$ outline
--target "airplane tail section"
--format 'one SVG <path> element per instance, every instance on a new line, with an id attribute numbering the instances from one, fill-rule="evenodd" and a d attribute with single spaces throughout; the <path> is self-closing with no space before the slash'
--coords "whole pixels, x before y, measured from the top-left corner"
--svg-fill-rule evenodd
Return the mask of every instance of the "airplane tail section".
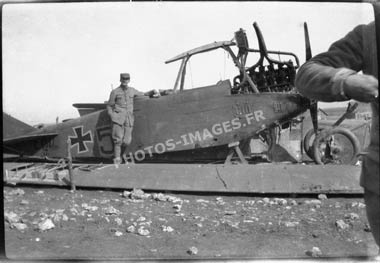
<path id="1" fill-rule="evenodd" d="M 16 137 L 34 131 L 38 130 L 37 129 L 15 118 L 8 114 L 3 112 L 3 140 L 9 138 Z"/>

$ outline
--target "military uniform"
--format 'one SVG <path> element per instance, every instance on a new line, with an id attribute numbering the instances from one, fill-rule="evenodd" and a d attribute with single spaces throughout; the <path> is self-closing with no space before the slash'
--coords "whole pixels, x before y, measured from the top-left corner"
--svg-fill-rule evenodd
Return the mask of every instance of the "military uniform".
<path id="1" fill-rule="evenodd" d="M 144 93 L 136 90 L 132 87 L 120 85 L 120 86 L 112 91 L 109 98 L 107 109 L 110 117 L 112 121 L 112 136 L 114 144 L 114 158 L 120 158 L 121 151 L 121 147 L 123 144 L 127 146 L 131 144 L 132 138 L 132 132 L 134 123 L 133 108 L 133 102 L 135 96 L 144 95 Z M 127 77 L 129 78 L 129 74 L 122 73 L 120 78 Z"/>
<path id="2" fill-rule="evenodd" d="M 344 94 L 344 87 L 346 79 L 351 75 L 361 71 L 365 74 L 370 75 L 378 79 L 378 69 L 376 45 L 376 34 L 374 21 L 367 25 L 362 25 L 358 26 L 344 37 L 332 44 L 328 51 L 314 57 L 302 66 L 297 74 L 296 85 L 300 92 L 309 97 L 322 101 L 342 101 L 350 99 Z M 380 227 L 380 199 L 379 194 L 380 190 L 379 167 L 379 100 L 377 99 L 371 102 L 372 114 L 372 121 L 370 139 L 370 143 L 367 150 L 368 154 L 364 156 L 360 181 L 361 186 L 364 188 L 367 213 L 368 220 L 377 244 L 379 245 Z"/>

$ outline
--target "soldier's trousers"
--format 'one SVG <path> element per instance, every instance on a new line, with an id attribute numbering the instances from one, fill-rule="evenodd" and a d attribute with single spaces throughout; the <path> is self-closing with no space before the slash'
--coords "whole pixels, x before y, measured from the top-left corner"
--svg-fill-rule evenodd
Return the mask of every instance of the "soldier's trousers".
<path id="1" fill-rule="evenodd" d="M 130 126 L 120 125 L 116 123 L 113 123 L 112 128 L 112 135 L 114 146 L 114 156 L 115 158 L 120 157 L 121 153 L 121 147 L 123 144 L 127 146 L 131 144 L 132 138 L 132 134 L 133 126 Z"/>

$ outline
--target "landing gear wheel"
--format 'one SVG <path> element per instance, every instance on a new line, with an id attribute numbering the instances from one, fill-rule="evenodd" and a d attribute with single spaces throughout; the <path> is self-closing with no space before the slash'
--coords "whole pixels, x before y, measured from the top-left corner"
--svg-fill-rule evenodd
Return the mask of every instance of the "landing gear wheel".
<path id="1" fill-rule="evenodd" d="M 322 130 L 319 134 L 315 139 L 313 143 L 312 149 L 312 153 L 314 157 L 314 161 L 318 164 L 355 164 L 358 159 L 358 155 L 360 148 L 360 144 L 356 136 L 349 130 L 345 128 L 340 127 L 336 127 L 331 129 Z"/>
<path id="2" fill-rule="evenodd" d="M 315 139 L 315 135 L 314 130 L 313 128 L 309 130 L 304 137 L 303 142 L 303 147 L 305 151 L 306 154 L 313 160 L 314 160 L 312 146 L 313 146 L 313 142 Z M 319 132 L 323 129 L 319 128 L 318 130 Z"/>

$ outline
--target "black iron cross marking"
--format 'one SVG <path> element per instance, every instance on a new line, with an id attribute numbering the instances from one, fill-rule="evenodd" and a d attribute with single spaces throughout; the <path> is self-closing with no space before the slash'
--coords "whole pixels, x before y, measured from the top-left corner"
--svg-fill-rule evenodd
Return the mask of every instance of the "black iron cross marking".
<path id="1" fill-rule="evenodd" d="M 77 127 L 73 127 L 73 129 L 76 135 L 75 137 L 73 136 L 69 136 L 69 137 L 71 141 L 71 146 L 78 144 L 78 152 L 80 153 L 89 151 L 88 150 L 88 146 L 87 148 L 86 142 L 93 142 L 91 131 L 89 131 L 85 134 L 83 134 L 83 126 L 79 126 Z"/>

